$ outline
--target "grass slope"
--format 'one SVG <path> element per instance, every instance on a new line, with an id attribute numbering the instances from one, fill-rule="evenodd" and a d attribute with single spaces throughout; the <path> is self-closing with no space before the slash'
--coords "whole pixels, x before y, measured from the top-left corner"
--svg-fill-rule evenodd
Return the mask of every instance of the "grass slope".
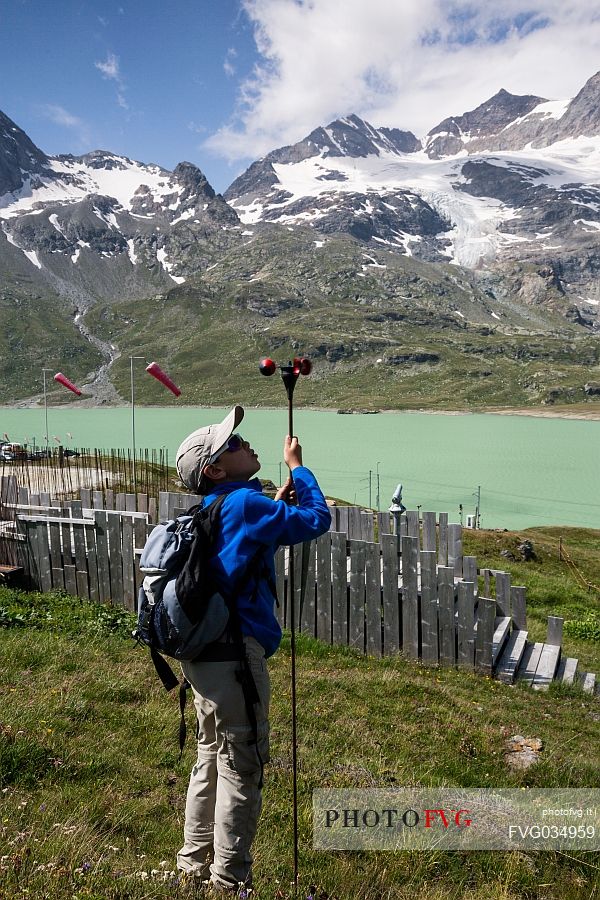
<path id="1" fill-rule="evenodd" d="M 250 382 L 254 403 L 279 404 L 279 392 L 268 379 L 256 379 L 258 358 L 271 354 L 281 362 L 301 351 L 314 359 L 314 374 L 303 390 L 302 403 L 309 405 L 383 409 L 481 407 L 585 402 L 584 384 L 600 377 L 600 349 L 597 341 L 546 308 L 542 312 L 514 299 L 491 299 L 468 274 L 451 266 L 433 265 L 380 250 L 368 251 L 351 238 L 329 238 L 321 248 L 310 230 L 265 230 L 180 287 L 146 300 L 124 301 L 96 306 L 85 319 L 92 332 L 119 347 L 122 354 L 111 375 L 123 397 L 128 397 L 128 357 L 131 352 L 162 360 L 183 388 L 186 403 L 227 404 L 246 396 Z M 145 383 L 139 387 L 139 401 L 150 405 L 169 401 Z"/>
<path id="2" fill-rule="evenodd" d="M 182 764 L 177 763 L 177 702 L 163 693 L 145 651 L 133 648 L 128 636 L 129 614 L 55 594 L 23 594 L 4 589 L 0 591 L 1 690 L 0 761 L 2 820 L 0 828 L 0 898 L 48 900 L 179 900 L 203 895 L 194 884 L 172 872 L 181 837 L 188 772 L 193 760 L 193 740 L 189 740 Z M 453 670 L 428 668 L 402 659 L 370 659 L 299 636 L 297 667 L 298 696 L 300 851 L 300 898 L 431 900 L 462 898 L 469 900 L 573 900 L 598 896 L 598 854 L 574 853 L 317 852 L 311 849 L 311 793 L 314 788 L 422 785 L 577 787 L 597 786 L 600 776 L 599 701 L 555 684 L 547 695 Z M 255 846 L 256 898 L 291 898 L 292 849 L 289 638 L 269 663 L 273 683 L 271 764 L 267 768 L 263 813 Z M 505 739 L 515 733 L 543 740 L 540 762 L 523 774 L 510 773 L 503 759 Z"/>

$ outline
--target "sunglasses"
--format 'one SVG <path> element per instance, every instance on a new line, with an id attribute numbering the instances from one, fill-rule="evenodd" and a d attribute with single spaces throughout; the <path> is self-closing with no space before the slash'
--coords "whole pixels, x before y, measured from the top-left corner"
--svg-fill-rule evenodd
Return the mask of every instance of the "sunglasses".
<path id="1" fill-rule="evenodd" d="M 208 464 L 212 464 L 217 461 L 222 454 L 228 451 L 231 452 L 236 452 L 242 449 L 245 443 L 243 438 L 238 434 L 232 434 L 228 440 L 226 445 L 219 451 L 211 456 Z"/>

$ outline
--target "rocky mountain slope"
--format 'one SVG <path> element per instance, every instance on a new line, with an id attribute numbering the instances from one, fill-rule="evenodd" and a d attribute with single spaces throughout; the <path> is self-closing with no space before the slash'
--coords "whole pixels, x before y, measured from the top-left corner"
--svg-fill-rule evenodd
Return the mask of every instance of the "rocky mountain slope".
<path id="1" fill-rule="evenodd" d="M 127 396 L 128 354 L 144 352 L 170 366 L 187 391 L 188 402 L 217 402 L 238 397 L 243 368 L 234 359 L 301 345 L 318 363 L 311 402 L 337 405 L 350 396 L 362 406 L 435 405 L 571 401 L 585 398 L 584 384 L 600 380 L 597 333 L 600 328 L 600 72 L 568 103 L 500 92 L 474 110 L 443 121 L 422 138 L 396 128 L 376 128 L 353 114 L 319 128 L 295 145 L 274 150 L 235 180 L 223 197 L 216 194 L 198 167 L 182 162 L 172 172 L 100 150 L 80 156 L 46 156 L 13 121 L 0 113 L 0 345 L 0 381 L 9 400 L 37 393 L 42 363 L 66 368 L 86 384 L 92 402 Z M 268 401 L 271 386 L 258 389 Z"/>

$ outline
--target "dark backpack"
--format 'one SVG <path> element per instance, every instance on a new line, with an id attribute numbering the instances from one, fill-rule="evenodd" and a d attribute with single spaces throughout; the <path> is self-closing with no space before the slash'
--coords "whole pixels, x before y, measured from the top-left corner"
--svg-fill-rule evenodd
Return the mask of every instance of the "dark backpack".
<path id="1" fill-rule="evenodd" d="M 226 600 L 215 587 L 209 565 L 216 519 L 226 495 L 222 495 L 206 508 L 194 508 L 185 515 L 155 527 L 146 541 L 140 561 L 140 570 L 145 576 L 138 597 L 138 623 L 133 635 L 139 641 L 148 646 L 158 674 L 167 691 L 176 686 L 178 681 L 163 655 L 181 661 L 197 659 L 205 649 L 222 635 L 228 623 L 230 615 Z"/>

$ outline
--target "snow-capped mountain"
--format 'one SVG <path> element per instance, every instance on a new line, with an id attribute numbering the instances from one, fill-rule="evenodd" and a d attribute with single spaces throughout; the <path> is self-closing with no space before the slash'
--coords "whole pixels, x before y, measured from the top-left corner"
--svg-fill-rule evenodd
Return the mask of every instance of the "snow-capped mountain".
<path id="1" fill-rule="evenodd" d="M 550 282 L 572 302 L 582 307 L 582 317 L 595 315 L 600 297 L 597 273 L 600 262 L 600 73 L 596 74 L 572 101 L 550 101 L 534 96 L 514 96 L 503 90 L 471 112 L 444 120 L 420 142 L 412 133 L 377 128 L 353 115 L 318 129 L 298 144 L 274 151 L 253 165 L 230 186 L 224 196 L 247 226 L 267 221 L 291 227 L 305 223 L 324 235 L 345 232 L 370 245 L 431 262 L 450 263 L 470 269 L 511 272 L 527 269 L 517 288 L 542 301 L 545 286 Z"/>
<path id="2" fill-rule="evenodd" d="M 38 280 L 51 284 L 59 293 L 68 295 L 85 305 L 99 298 L 116 298 L 126 291 L 129 296 L 146 296 L 152 290 L 184 282 L 188 273 L 209 265 L 215 252 L 229 244 L 228 231 L 239 229 L 238 216 L 212 188 L 197 166 L 183 162 L 171 173 L 156 165 L 147 165 L 100 150 L 78 157 L 68 156 L 47 157 L 8 117 L 0 115 L 0 247 L 2 256 L 18 270 L 23 269 L 23 256 L 36 271 Z"/>

